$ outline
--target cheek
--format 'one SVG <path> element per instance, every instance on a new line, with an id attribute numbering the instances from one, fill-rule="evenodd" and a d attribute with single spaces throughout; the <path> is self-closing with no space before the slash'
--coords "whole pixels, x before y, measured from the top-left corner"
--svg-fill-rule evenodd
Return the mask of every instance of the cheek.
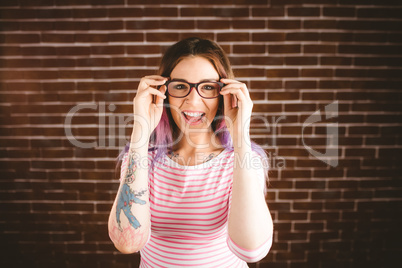
<path id="1" fill-rule="evenodd" d="M 213 103 L 212 101 L 211 104 L 209 106 L 209 110 L 211 111 L 210 115 L 213 119 L 214 118 L 218 110 L 219 103 L 219 99 L 214 99 Z"/>
<path id="2" fill-rule="evenodd" d="M 177 101 L 180 99 L 175 98 L 171 98 L 170 95 L 168 98 L 169 102 L 169 108 L 173 118 L 177 125 L 179 123 L 180 117 L 181 116 L 178 111 L 177 107 L 180 107 L 180 103 Z"/>

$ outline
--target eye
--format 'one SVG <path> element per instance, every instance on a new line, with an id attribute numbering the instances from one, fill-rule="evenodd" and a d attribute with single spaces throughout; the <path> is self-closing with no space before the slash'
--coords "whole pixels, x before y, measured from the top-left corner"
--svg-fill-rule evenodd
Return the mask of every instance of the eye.
<path id="1" fill-rule="evenodd" d="M 201 84 L 201 89 L 204 90 L 215 90 L 219 89 L 219 85 L 215 83 L 205 83 Z"/>
<path id="2" fill-rule="evenodd" d="M 184 83 L 172 83 L 171 86 L 172 89 L 179 90 L 184 90 L 188 89 L 188 85 Z"/>

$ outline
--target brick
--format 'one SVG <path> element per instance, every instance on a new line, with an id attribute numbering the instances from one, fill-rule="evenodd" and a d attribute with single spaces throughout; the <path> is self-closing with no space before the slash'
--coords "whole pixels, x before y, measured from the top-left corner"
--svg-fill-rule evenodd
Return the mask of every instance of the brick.
<path id="1" fill-rule="evenodd" d="M 261 53 L 265 53 L 265 45 L 251 45 L 253 46 L 247 45 L 237 45 L 233 47 L 233 53 L 245 53 L 254 54 Z"/>
<path id="2" fill-rule="evenodd" d="M 286 34 L 286 40 L 289 41 L 313 41 L 320 40 L 320 35 L 319 33 L 309 32 L 291 32 Z"/>
<path id="3" fill-rule="evenodd" d="M 318 220 L 335 221 L 340 219 L 340 217 L 339 212 L 312 212 L 311 215 L 311 220 Z"/>
<path id="4" fill-rule="evenodd" d="M 155 8 L 151 7 L 147 7 L 143 9 L 142 14 L 143 16 L 160 17 L 177 17 L 178 15 L 178 9 L 176 8 L 166 8 L 168 7 L 160 8 L 161 7 Z"/>
<path id="5" fill-rule="evenodd" d="M 312 192 L 312 199 L 326 199 L 324 200 L 331 199 L 339 199 L 341 196 L 341 192 L 339 191 L 328 191 L 322 192 L 323 191 L 319 192 Z"/>
<path id="6" fill-rule="evenodd" d="M 317 65 L 318 61 L 318 58 L 314 57 L 286 57 L 285 60 L 286 65 Z"/>
<path id="7" fill-rule="evenodd" d="M 307 238 L 307 233 L 305 232 L 279 232 L 277 237 L 278 237 L 279 240 L 293 241 L 294 240 L 304 240 L 304 242 Z"/>
<path id="8" fill-rule="evenodd" d="M 252 33 L 252 40 L 255 41 L 266 41 L 270 42 L 283 41 L 285 40 L 285 34 L 283 33 L 265 32 L 263 33 Z"/>
<path id="9" fill-rule="evenodd" d="M 298 92 L 277 92 L 273 93 L 269 93 L 268 95 L 268 99 L 271 100 L 298 100 L 300 97 Z"/>
<path id="10" fill-rule="evenodd" d="M 143 9 L 139 7 L 127 7 L 121 8 L 115 7 L 117 8 L 109 8 L 104 10 L 106 10 L 109 17 L 118 17 L 116 18 L 126 17 L 130 18 L 135 17 L 139 17 L 143 16 Z"/>
<path id="11" fill-rule="evenodd" d="M 254 68 L 252 69 L 245 69 L 241 68 L 243 69 L 235 69 L 233 70 L 235 74 L 236 77 L 259 77 L 264 76 L 265 72 L 265 70 L 263 69 Z"/>
<path id="12" fill-rule="evenodd" d="M 349 127 L 349 134 L 362 134 L 371 135 L 375 135 L 379 133 L 379 127 L 377 126 L 360 126 L 358 127 Z"/>
<path id="13" fill-rule="evenodd" d="M 288 89 L 312 89 L 317 88 L 317 82 L 315 81 L 310 81 L 306 80 L 308 81 L 286 81 L 285 84 L 285 88 Z"/>
<path id="14" fill-rule="evenodd" d="M 15 18 L 24 19 L 29 19 L 36 18 L 38 14 L 37 15 L 37 11 L 32 9 L 27 9 L 21 8 L 19 9 L 2 9 L 0 12 L 0 17 L 4 19 L 11 19 Z"/>
<path id="15" fill-rule="evenodd" d="M 353 210 L 355 207 L 355 202 L 350 202 L 352 201 L 347 202 L 343 202 L 333 201 L 331 202 L 325 202 L 325 209 L 331 210 Z"/>
<path id="16" fill-rule="evenodd" d="M 276 7 L 272 6 L 272 7 L 265 8 L 267 7 L 252 7 L 252 11 L 251 9 L 252 15 L 254 17 L 280 17 L 284 16 L 285 12 L 285 9 L 282 7 Z"/>
<path id="17" fill-rule="evenodd" d="M 194 20 L 178 20 L 174 21 L 168 20 L 162 20 L 159 27 L 162 29 L 194 29 L 196 24 Z"/>
<path id="18" fill-rule="evenodd" d="M 132 29 L 136 30 L 137 29 L 158 29 L 162 26 L 161 25 L 160 21 L 156 20 L 136 20 L 134 21 L 126 21 L 125 24 L 125 28 L 130 30 Z"/>
<path id="19" fill-rule="evenodd" d="M 326 185 L 325 181 L 296 181 L 296 183 L 295 187 L 298 189 L 325 189 Z"/>
<path id="20" fill-rule="evenodd" d="M 352 60 L 354 60 L 350 57 L 328 57 L 324 56 L 320 58 L 320 64 L 323 65 L 352 65 Z M 356 58 L 355 61 L 356 63 Z"/>
<path id="21" fill-rule="evenodd" d="M 174 42 L 178 40 L 178 34 L 176 33 L 162 32 L 164 33 L 147 33 L 146 36 L 146 40 L 150 42 L 154 42 L 161 41 L 165 42 L 168 41 Z"/>
<path id="22" fill-rule="evenodd" d="M 266 27 L 266 22 L 263 20 L 234 20 L 236 21 L 232 21 L 232 25 L 233 29 L 265 29 Z"/>
<path id="23" fill-rule="evenodd" d="M 364 66 L 400 66 L 401 64 L 399 60 L 399 58 L 383 57 L 357 57 L 354 59 L 355 65 Z"/>
<path id="24" fill-rule="evenodd" d="M 219 21 L 211 20 L 197 20 L 196 25 L 197 25 L 197 29 L 230 29 L 231 23 L 229 20 L 217 20 Z M 190 28 L 194 28 L 194 25 L 193 27 Z M 233 33 L 232 35 L 234 35 Z"/>
<path id="25" fill-rule="evenodd" d="M 327 89 L 332 89 L 347 88 L 351 88 L 352 86 L 352 85 L 351 81 L 347 80 L 341 81 L 343 80 L 320 80 L 319 83 L 318 87 L 320 88 Z"/>
<path id="26" fill-rule="evenodd" d="M 281 212 L 281 210 L 278 214 L 278 220 L 282 221 L 283 220 L 291 220 L 289 221 L 296 220 L 306 220 L 307 218 L 307 214 L 303 212 Z"/>
<path id="27" fill-rule="evenodd" d="M 306 100 L 330 100 L 334 99 L 334 94 L 330 92 L 319 93 L 317 92 L 305 92 L 304 94 L 303 92 L 301 99 Z M 344 117 L 341 118 L 344 119 Z"/>
<path id="28" fill-rule="evenodd" d="M 338 49 L 339 53 L 344 53 L 353 54 L 351 53 L 358 54 L 397 54 L 400 50 L 402 46 L 394 45 L 383 46 L 381 45 L 374 46 L 368 45 L 358 45 L 360 46 L 354 45 L 339 45 Z"/>
<path id="29" fill-rule="evenodd" d="M 268 53 L 284 53 L 286 54 L 291 53 L 300 53 L 301 51 L 301 46 L 299 45 L 268 45 Z"/>
<path id="30" fill-rule="evenodd" d="M 266 56 L 255 57 L 251 56 L 246 58 L 249 59 L 250 63 L 254 65 L 261 65 L 268 66 L 279 65 L 283 65 L 284 63 L 284 58 L 282 57 L 271 56 L 265 57 Z"/>
<path id="31" fill-rule="evenodd" d="M 297 260 L 304 260 L 305 258 L 305 254 L 302 252 L 288 252 L 284 253 L 277 253 L 276 255 L 276 259 L 277 261 L 286 260 L 292 261 Z"/>
<path id="32" fill-rule="evenodd" d="M 311 16 L 315 17 L 320 16 L 320 8 L 312 8 L 314 7 L 308 8 L 299 8 L 301 7 L 293 8 L 289 7 L 287 10 L 288 17 L 289 16 L 299 16 L 306 17 Z"/>
<path id="33" fill-rule="evenodd" d="M 217 41 L 220 42 L 227 42 L 231 41 L 233 42 L 249 41 L 250 39 L 250 34 L 246 32 L 236 32 L 236 34 L 230 33 L 218 33 L 217 36 Z"/>
<path id="34" fill-rule="evenodd" d="M 266 76 L 269 77 L 298 77 L 299 75 L 299 70 L 297 69 L 270 69 L 266 70 Z"/>
<path id="35" fill-rule="evenodd" d="M 300 20 L 268 20 L 268 29 L 300 29 L 302 24 Z"/>
<path id="36" fill-rule="evenodd" d="M 303 169 L 305 170 L 282 170 L 281 173 L 281 177 L 284 179 L 307 178 L 311 177 L 311 171 L 309 170 Z M 279 154 L 282 155 L 287 155 L 285 154 Z M 306 193 L 303 193 L 303 197 L 304 195 Z M 297 194 L 297 193 L 298 192 L 294 193 Z"/>
<path id="37" fill-rule="evenodd" d="M 327 17 L 355 17 L 356 15 L 356 8 L 344 7 L 324 7 L 323 10 L 323 15 Z"/>
<path id="38" fill-rule="evenodd" d="M 394 7 L 395 8 L 359 8 L 357 11 L 357 17 L 368 18 L 398 18 L 400 13 L 402 10 L 399 6 L 398 8 Z"/>
<path id="39" fill-rule="evenodd" d="M 314 104 L 304 103 L 306 104 L 285 104 L 285 110 L 289 112 L 294 112 L 299 111 L 297 112 L 303 111 L 314 112 L 316 109 L 316 105 Z"/>
<path id="40" fill-rule="evenodd" d="M 302 69 L 301 72 L 301 76 L 304 77 L 331 77 L 334 75 L 332 69 L 325 69 L 321 68 L 319 69 Z"/>
<path id="41" fill-rule="evenodd" d="M 381 30 L 385 29 L 393 31 L 398 31 L 396 30 L 400 29 L 402 23 L 398 21 L 392 22 L 388 20 L 383 21 L 363 20 L 357 20 L 349 21 L 347 20 L 337 21 L 337 27 L 338 29 L 347 30 Z"/>
<path id="42" fill-rule="evenodd" d="M 232 4 L 232 3 L 236 5 L 266 5 L 270 2 L 267 0 L 233 0 L 233 2 L 231 1 L 227 1 L 227 4 Z M 210 4 L 216 4 L 216 2 L 212 0 L 210 0 Z M 222 5 L 224 2 L 226 1 L 222 1 Z"/>
<path id="43" fill-rule="evenodd" d="M 304 45 L 303 48 L 303 52 L 306 53 L 324 53 L 335 54 L 336 50 L 336 46 L 334 45 Z"/>
<path id="44" fill-rule="evenodd" d="M 228 8 L 224 7 L 226 8 L 181 8 L 180 11 L 180 16 L 185 17 L 218 17 L 233 17 L 237 18 L 242 17 L 249 17 L 249 12 L 248 8 Z"/>
<path id="45" fill-rule="evenodd" d="M 338 24 L 336 20 L 328 20 L 323 19 L 319 20 L 304 20 L 302 27 L 304 29 L 336 29 Z"/>
<path id="46" fill-rule="evenodd" d="M 95 55 L 100 55 L 104 54 L 109 55 L 113 55 L 115 54 L 120 55 L 125 53 L 125 47 L 123 46 L 94 46 L 90 48 L 90 54 Z"/>
<path id="47" fill-rule="evenodd" d="M 329 232 L 329 231 L 327 232 L 312 232 L 310 235 L 310 241 L 319 241 L 326 240 L 335 239 L 339 238 L 339 233 L 336 231 Z"/>
<path id="48" fill-rule="evenodd" d="M 38 43 L 40 42 L 40 38 L 39 35 L 35 34 L 9 34 L 5 36 L 4 37 L 4 43 L 11 43 L 9 44 L 16 43 Z"/>

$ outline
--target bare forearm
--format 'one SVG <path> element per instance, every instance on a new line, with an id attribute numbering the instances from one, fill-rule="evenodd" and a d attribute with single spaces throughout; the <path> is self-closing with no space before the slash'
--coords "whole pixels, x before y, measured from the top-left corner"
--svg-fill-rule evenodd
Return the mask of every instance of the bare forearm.
<path id="1" fill-rule="evenodd" d="M 122 175 L 119 189 L 109 217 L 109 235 L 118 250 L 124 253 L 132 253 L 141 249 L 147 241 L 149 233 L 150 227 L 149 193 L 148 192 L 148 139 L 139 141 L 135 134 L 133 134 L 128 155 L 127 166 L 126 171 Z M 138 131 L 133 131 L 133 133 L 138 133 Z"/>
<path id="2" fill-rule="evenodd" d="M 265 199 L 255 167 L 252 164 L 252 151 L 249 143 L 242 143 L 234 146 L 235 159 L 234 168 L 232 196 L 228 227 L 230 237 L 238 246 L 248 249 L 255 249 L 267 241 L 272 234 L 272 221 Z"/>

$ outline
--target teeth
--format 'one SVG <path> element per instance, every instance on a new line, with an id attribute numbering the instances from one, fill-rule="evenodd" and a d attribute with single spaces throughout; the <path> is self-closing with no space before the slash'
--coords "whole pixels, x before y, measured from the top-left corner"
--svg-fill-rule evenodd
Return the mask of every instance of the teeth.
<path id="1" fill-rule="evenodd" d="M 187 112 L 183 112 L 184 114 L 192 117 L 198 117 L 204 114 L 202 113 L 197 113 Z"/>

